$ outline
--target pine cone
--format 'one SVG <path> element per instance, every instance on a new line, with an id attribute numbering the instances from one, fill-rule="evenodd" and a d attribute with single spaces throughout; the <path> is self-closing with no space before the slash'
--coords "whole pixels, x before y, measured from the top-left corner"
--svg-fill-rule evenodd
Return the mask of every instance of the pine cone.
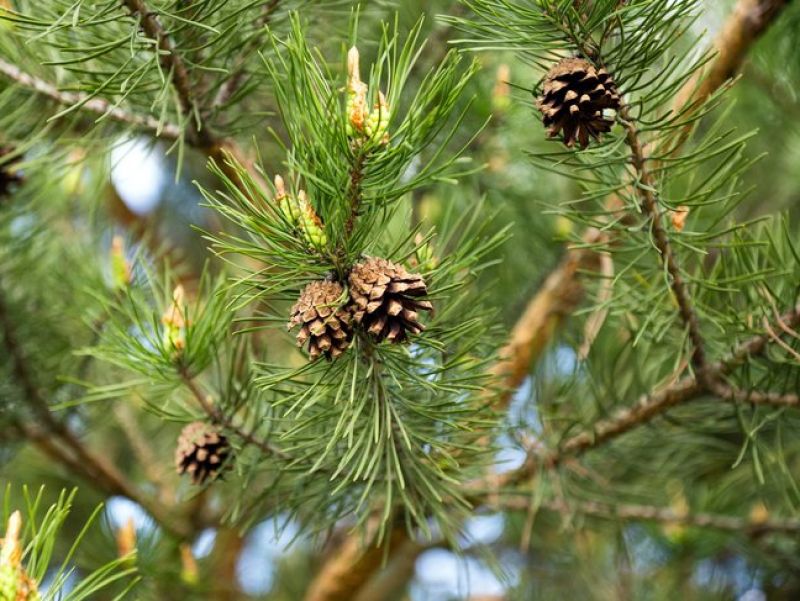
<path id="1" fill-rule="evenodd" d="M 292 308 L 288 330 L 300 324 L 301 328 L 296 338 L 298 346 L 303 346 L 307 341 L 310 358 L 315 361 L 322 354 L 328 360 L 337 358 L 347 349 L 352 339 L 351 316 L 344 305 L 344 290 L 340 283 L 324 280 L 310 283 L 302 291 L 299 298 Z"/>
<path id="2" fill-rule="evenodd" d="M 12 191 L 12 187 L 20 185 L 24 181 L 22 176 L 19 172 L 8 169 L 8 165 L 2 164 L 5 156 L 10 154 L 15 150 L 9 146 L 0 146 L 0 198 L 8 195 Z"/>
<path id="3" fill-rule="evenodd" d="M 427 294 L 427 288 L 422 276 L 410 273 L 403 267 L 382 258 L 369 258 L 352 268 L 349 277 L 350 292 L 353 304 L 353 315 L 355 322 L 360 324 L 379 341 L 386 339 L 394 343 L 404 342 L 409 334 L 416 334 L 423 331 L 424 327 L 418 320 L 418 310 L 433 311 L 433 306 L 429 301 L 419 299 Z"/>
<path id="4" fill-rule="evenodd" d="M 214 480 L 218 477 L 231 451 L 227 438 L 215 427 L 197 420 L 184 427 L 179 437 L 175 453 L 175 460 L 176 468 L 179 474 L 190 474 L 193 484 L 202 484 L 208 479 Z"/>
<path id="5" fill-rule="evenodd" d="M 605 69 L 598 69 L 587 60 L 580 58 L 565 58 L 552 67 L 545 77 L 542 94 L 537 100 L 537 105 L 543 115 L 543 123 L 548 129 L 548 137 L 553 138 L 561 132 L 564 143 L 570 148 L 578 140 L 582 149 L 589 145 L 589 137 L 599 139 L 601 133 L 610 131 L 613 121 L 603 116 L 603 109 L 619 109 L 620 98 L 612 78 Z"/>

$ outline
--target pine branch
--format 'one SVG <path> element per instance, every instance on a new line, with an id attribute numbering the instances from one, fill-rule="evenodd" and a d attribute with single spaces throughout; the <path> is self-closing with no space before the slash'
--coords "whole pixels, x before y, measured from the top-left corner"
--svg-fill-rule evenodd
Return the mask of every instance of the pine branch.
<path id="1" fill-rule="evenodd" d="M 348 237 L 351 234 L 355 226 L 361 204 L 363 199 L 362 188 L 362 183 L 364 176 L 364 169 L 367 156 L 363 149 L 358 148 L 358 153 L 350 170 L 349 177 L 348 197 L 349 203 L 349 211 L 345 225 L 345 232 Z"/>
<path id="2" fill-rule="evenodd" d="M 473 490 L 498 489 L 527 480 L 542 467 L 549 469 L 558 466 L 565 458 L 578 455 L 601 446 L 665 413 L 668 409 L 701 397 L 705 395 L 723 393 L 718 395 L 724 400 L 781 406 L 797 406 L 797 395 L 778 395 L 771 393 L 754 392 L 751 400 L 743 399 L 742 395 L 730 389 L 721 379 L 743 362 L 764 352 L 773 340 L 769 333 L 753 337 L 740 345 L 727 358 L 712 364 L 707 364 L 703 370 L 692 376 L 684 378 L 662 390 L 643 396 L 633 405 L 618 412 L 615 416 L 600 420 L 587 430 L 567 438 L 555 451 L 543 452 L 538 449 L 531 453 L 523 465 L 516 470 L 468 484 L 467 488 Z M 791 329 L 800 325 L 800 304 L 777 319 Z"/>
<path id="3" fill-rule="evenodd" d="M 530 301 L 512 331 L 512 338 L 503 351 L 495 373 L 504 373 L 503 390 L 499 400 L 501 407 L 527 375 L 531 363 L 535 362 L 553 338 L 567 315 L 576 309 L 583 289 L 580 279 L 581 271 L 592 271 L 598 261 L 593 252 L 584 248 L 570 248 L 564 257 L 545 280 L 545 284 Z M 697 80 L 689 81 L 676 96 L 674 104 L 676 113 L 691 107 L 696 110 L 733 75 L 738 72 L 748 51 L 779 15 L 788 0 L 740 0 L 715 42 L 717 54 L 705 77 L 698 75 L 703 83 L 699 88 Z M 591 228 L 583 235 L 583 243 L 590 245 L 598 241 L 598 232 Z M 674 149 L 688 138 L 688 133 Z"/>
<path id="4" fill-rule="evenodd" d="M 739 0 L 730 16 L 726 21 L 715 43 L 717 57 L 707 70 L 699 72 L 683 87 L 676 97 L 675 106 L 681 107 L 693 104 L 699 105 L 727 82 L 734 78 L 739 71 L 746 56 L 752 46 L 778 17 L 791 0 Z M 682 130 L 679 146 L 688 138 L 690 127 Z"/>
<path id="5" fill-rule="evenodd" d="M 176 52 L 171 40 L 158 19 L 157 13 L 149 10 L 144 0 L 122 0 L 124 4 L 133 16 L 138 16 L 141 28 L 148 37 L 155 41 L 158 49 L 160 64 L 165 72 L 171 74 L 171 80 L 177 94 L 184 117 L 188 118 L 191 125 L 196 144 L 202 148 L 210 148 L 216 145 L 217 141 L 210 131 L 202 116 L 201 108 L 196 101 L 188 71 L 181 57 Z"/>
<path id="6" fill-rule="evenodd" d="M 194 378 L 185 368 L 180 368 L 179 373 L 184 384 L 191 393 L 200 407 L 209 418 L 235 434 L 247 444 L 257 448 L 267 455 L 279 457 L 283 459 L 292 459 L 285 452 L 266 441 L 257 438 L 251 433 L 246 431 L 237 425 L 214 404 L 212 399 L 199 387 Z"/>
<path id="7" fill-rule="evenodd" d="M 794 534 L 800 532 L 800 519 L 788 518 L 759 520 L 707 513 L 685 513 L 670 508 L 635 504 L 609 504 L 593 501 L 578 501 L 568 502 L 556 500 L 541 502 L 541 508 L 569 516 L 577 514 L 612 520 L 657 522 L 657 523 L 718 530 L 728 532 L 757 536 L 772 532 Z M 492 509 L 503 510 L 531 511 L 531 498 L 516 497 L 500 499 L 492 505 Z"/>
<path id="8" fill-rule="evenodd" d="M 747 403 L 757 405 L 764 405 L 794 407 L 800 406 L 800 395 L 793 393 L 786 393 L 784 394 L 766 391 L 754 390 L 743 390 L 720 383 L 713 386 L 713 392 L 721 398 L 738 403 Z"/>
<path id="9" fill-rule="evenodd" d="M 580 272 L 594 270 L 598 263 L 597 254 L 590 249 L 579 247 L 569 249 L 554 271 L 545 279 L 542 287 L 532 299 L 513 328 L 509 339 L 492 371 L 497 376 L 500 390 L 493 405 L 499 408 L 505 406 L 513 393 L 528 375 L 532 363 L 536 362 L 568 315 L 576 309 L 583 295 Z M 753 24 L 738 7 L 731 16 L 716 43 L 718 50 L 711 72 L 736 73 L 747 51 L 778 15 L 778 11 L 771 11 L 757 24 Z M 353 593 L 370 580 L 372 573 L 365 573 L 364 568 L 378 563 L 359 562 L 361 554 L 338 554 L 332 561 L 336 563 L 338 569 L 319 574 L 317 578 L 328 581 L 340 574 L 346 574 Z M 676 110 L 681 111 L 690 106 L 695 110 L 726 81 L 709 77 L 709 83 L 687 102 L 686 91 L 695 87 L 690 83 L 677 95 Z M 702 387 L 694 379 L 681 383 L 682 391 L 662 392 L 662 400 L 654 406 L 664 409 L 694 397 Z M 725 365 L 720 365 L 717 375 L 721 377 L 747 356 L 759 353 L 767 343 L 767 336 L 753 339 L 738 349 Z M 590 246 L 602 240 L 602 233 L 591 228 L 583 235 L 584 246 Z M 318 593 L 312 601 L 334 601 L 348 597 L 334 592 L 327 596 Z M 372 548 L 366 551 L 376 557 L 384 553 L 384 549 Z M 752 5 L 754 0 L 740 0 L 739 7 Z M 729 32 L 746 31 L 747 35 L 738 38 Z M 486 499 L 482 491 L 475 501 L 479 502 Z M 486 489 L 487 482 L 483 481 L 479 487 L 481 491 Z M 609 433 L 620 424 L 609 424 Z M 347 538 L 346 545 L 352 545 L 354 537 Z M 644 410 L 641 415 L 646 416 L 650 411 Z M 498 490 L 491 483 L 489 489 Z M 728 52 L 732 48 L 737 48 L 736 52 Z"/>
<path id="10" fill-rule="evenodd" d="M 34 379 L 10 316 L 7 303 L 0 287 L 0 327 L 3 333 L 3 345 L 12 362 L 12 373 L 27 402 L 33 409 L 43 429 L 30 426 L 21 418 L 15 419 L 13 423 L 20 433 L 33 442 L 45 453 L 97 488 L 109 494 L 117 494 L 127 497 L 140 505 L 169 532 L 178 537 L 187 537 L 190 533 L 188 526 L 180 520 L 175 519 L 159 502 L 145 495 L 113 464 L 104 456 L 94 454 L 67 425 L 55 418 Z"/>
<path id="11" fill-rule="evenodd" d="M 692 303 L 689 291 L 685 283 L 663 222 L 661 210 L 655 193 L 656 183 L 650 171 L 637 128 L 631 116 L 627 105 L 623 104 L 619 110 L 619 116 L 626 132 L 626 140 L 631 152 L 631 159 L 636 175 L 636 190 L 640 198 L 642 210 L 650 220 L 653 238 L 670 278 L 670 286 L 678 304 L 682 320 L 688 329 L 693 348 L 692 353 L 692 363 L 696 370 L 702 372 L 706 362 L 705 353 L 705 345 L 696 311 Z"/>
<path id="12" fill-rule="evenodd" d="M 173 140 L 180 138 L 181 134 L 180 128 L 174 124 L 161 122 L 153 117 L 133 114 L 102 99 L 81 94 L 60 91 L 53 84 L 24 72 L 18 67 L 0 58 L 0 73 L 10 80 L 25 88 L 32 90 L 64 106 L 72 106 L 79 105 L 82 110 L 100 115 L 98 120 L 106 117 L 120 123 L 133 126 L 160 139 Z"/>

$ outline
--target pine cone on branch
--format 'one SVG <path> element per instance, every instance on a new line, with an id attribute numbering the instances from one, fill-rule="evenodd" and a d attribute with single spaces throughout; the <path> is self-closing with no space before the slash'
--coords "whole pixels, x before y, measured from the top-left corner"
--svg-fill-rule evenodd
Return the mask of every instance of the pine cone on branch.
<path id="1" fill-rule="evenodd" d="M 615 83 L 607 71 L 602 68 L 598 69 L 590 62 L 581 58 L 564 58 L 551 68 L 545 78 L 541 95 L 537 100 L 537 105 L 543 116 L 543 123 L 548 129 L 548 137 L 553 138 L 561 133 L 563 141 L 568 147 L 572 147 L 577 139 L 582 148 L 587 148 L 590 137 L 598 140 L 601 134 L 610 131 L 614 121 L 603 116 L 603 109 L 617 110 L 620 105 L 620 98 Z"/>
<path id="2" fill-rule="evenodd" d="M 219 475 L 231 453 L 230 445 L 226 437 L 214 426 L 197 420 L 185 426 L 179 437 L 175 453 L 175 460 L 176 468 L 179 474 L 189 474 L 194 484 L 202 484 L 208 479 L 215 480 Z"/>
<path id="3" fill-rule="evenodd" d="M 309 355 L 312 361 L 323 355 L 328 360 L 337 358 L 348 348 L 352 339 L 351 316 L 345 305 L 344 292 L 342 285 L 334 281 L 324 280 L 310 283 L 302 291 L 299 298 L 292 308 L 288 329 L 300 326 L 301 328 L 296 338 L 298 346 L 303 346 L 307 341 Z"/>
<path id="4" fill-rule="evenodd" d="M 424 327 L 419 321 L 419 311 L 433 311 L 433 306 L 429 301 L 421 298 L 427 295 L 427 288 L 422 276 L 409 272 L 402 266 L 382 258 L 373 257 L 356 264 L 352 269 L 349 276 L 349 282 L 354 321 L 362 326 L 379 342 L 385 340 L 395 343 L 405 342 L 409 334 L 417 334 L 423 331 Z"/>

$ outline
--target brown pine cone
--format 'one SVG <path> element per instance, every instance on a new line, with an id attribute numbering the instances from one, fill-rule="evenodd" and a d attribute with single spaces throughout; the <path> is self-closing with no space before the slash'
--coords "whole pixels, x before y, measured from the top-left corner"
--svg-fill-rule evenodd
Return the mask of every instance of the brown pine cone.
<path id="1" fill-rule="evenodd" d="M 349 277 L 349 283 L 354 321 L 362 326 L 379 342 L 385 339 L 397 344 L 406 341 L 409 334 L 417 334 L 423 331 L 424 327 L 419 321 L 418 310 L 433 311 L 433 306 L 429 301 L 420 299 L 427 294 L 427 287 L 422 277 L 418 274 L 410 273 L 402 266 L 385 259 L 376 257 L 366 259 L 352 268 Z"/>
<path id="2" fill-rule="evenodd" d="M 184 427 L 178 439 L 175 455 L 175 464 L 179 475 L 190 474 L 193 484 L 202 484 L 208 479 L 214 480 L 218 477 L 232 451 L 227 439 L 215 426 L 198 421 L 191 423 Z"/>
<path id="3" fill-rule="evenodd" d="M 581 148 L 587 148 L 590 138 L 599 139 L 601 133 L 609 132 L 614 121 L 603 116 L 603 109 L 618 109 L 620 105 L 620 97 L 613 80 L 604 68 L 597 69 L 591 62 L 581 58 L 565 58 L 552 67 L 545 78 L 541 95 L 537 100 L 537 105 L 543 116 L 543 123 L 548 129 L 548 137 L 553 138 L 561 132 L 563 141 L 568 147 L 572 147 L 577 138 Z"/>
<path id="4" fill-rule="evenodd" d="M 340 283 L 324 280 L 310 283 L 301 293 L 299 298 L 292 308 L 288 329 L 299 325 L 301 328 L 296 338 L 298 346 L 303 346 L 307 341 L 309 355 L 312 361 L 323 355 L 328 360 L 337 358 L 348 348 L 352 339 L 351 316 L 345 305 L 344 290 Z"/>

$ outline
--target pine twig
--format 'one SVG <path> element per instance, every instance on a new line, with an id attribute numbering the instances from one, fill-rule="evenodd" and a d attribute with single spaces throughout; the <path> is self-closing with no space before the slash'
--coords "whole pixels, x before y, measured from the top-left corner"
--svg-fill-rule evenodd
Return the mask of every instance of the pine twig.
<path id="1" fill-rule="evenodd" d="M 619 116 L 626 132 L 626 140 L 631 152 L 632 164 L 636 174 L 636 183 L 635 188 L 640 198 L 642 210 L 649 219 L 654 242 L 669 275 L 670 285 L 678 305 L 682 320 L 688 329 L 692 347 L 692 364 L 701 374 L 706 363 L 704 339 L 700 330 L 699 320 L 691 299 L 690 293 L 685 283 L 662 218 L 662 214 L 655 192 L 656 183 L 647 165 L 647 158 L 636 127 L 627 105 L 622 105 L 619 110 Z"/>
<path id="2" fill-rule="evenodd" d="M 123 4 L 127 7 L 132 16 L 137 16 L 140 20 L 140 25 L 145 35 L 156 42 L 161 66 L 164 71 L 171 74 L 171 80 L 177 94 L 182 111 L 192 125 L 192 130 L 197 144 L 203 148 L 213 147 L 217 142 L 204 121 L 199 107 L 194 97 L 191 80 L 187 69 L 181 57 L 176 53 L 172 42 L 158 19 L 157 13 L 150 11 L 143 0 L 123 0 Z"/>
<path id="3" fill-rule="evenodd" d="M 725 400 L 736 402 L 751 402 L 757 404 L 773 404 L 781 407 L 798 405 L 796 395 L 781 395 L 757 391 L 743 395 L 722 382 L 722 378 L 747 359 L 762 354 L 773 340 L 769 334 L 761 334 L 753 337 L 740 345 L 727 357 L 720 361 L 706 365 L 701 372 L 682 379 L 660 391 L 643 396 L 633 405 L 620 411 L 612 417 L 597 421 L 587 430 L 569 437 L 555 450 L 544 453 L 538 449 L 529 455 L 524 464 L 520 468 L 501 475 L 482 478 L 467 485 L 468 490 L 496 490 L 519 483 L 531 477 L 542 467 L 549 469 L 558 466 L 565 459 L 601 446 L 665 413 L 670 408 L 696 399 L 708 394 L 716 395 Z M 800 325 L 800 304 L 777 319 L 791 329 Z M 475 500 L 480 501 L 480 493 Z"/>
<path id="4" fill-rule="evenodd" d="M 288 460 L 292 458 L 287 453 L 268 442 L 257 438 L 251 433 L 246 431 L 237 425 L 214 404 L 212 399 L 205 394 L 193 377 L 185 368 L 180 368 L 179 373 L 184 384 L 191 393 L 202 410 L 212 420 L 235 434 L 246 443 L 259 449 L 266 454 Z"/>
<path id="5" fill-rule="evenodd" d="M 581 501 L 567 502 L 555 500 L 542 502 L 543 509 L 566 515 L 580 514 L 610 520 L 657 522 L 663 524 L 712 529 L 728 532 L 752 535 L 759 535 L 771 532 L 794 534 L 800 533 L 800 518 L 781 518 L 761 520 L 708 513 L 688 513 L 677 511 L 671 508 L 634 504 L 616 504 L 612 505 L 595 501 Z M 491 509 L 529 511 L 531 506 L 531 499 L 522 496 L 514 498 L 507 498 L 497 501 Z"/>
<path id="6" fill-rule="evenodd" d="M 386 539 L 381 546 L 369 546 L 363 543 L 361 538 L 354 534 L 348 535 L 344 542 L 324 564 L 313 580 L 304 597 L 304 601 L 351 601 L 367 580 L 381 568 L 383 560 L 407 542 L 409 538 L 404 526 L 398 526 L 386 535 Z M 373 518 L 370 530 L 376 530 L 378 518 Z"/>
<path id="7" fill-rule="evenodd" d="M 567 254 L 545 280 L 545 284 L 532 298 L 512 331 L 512 340 L 502 353 L 497 369 L 506 374 L 503 381 L 503 392 L 499 400 L 500 405 L 507 401 L 514 389 L 522 383 L 531 363 L 535 362 L 553 338 L 566 317 L 576 308 L 583 289 L 579 275 L 581 271 L 590 270 L 598 263 L 591 250 L 577 248 L 567 250 Z M 717 54 L 709 69 L 687 83 L 677 94 L 673 104 L 677 112 L 691 106 L 695 111 L 717 90 L 738 72 L 747 53 L 751 47 L 775 20 L 790 0 L 739 0 L 715 42 Z M 596 230 L 587 230 L 582 242 L 591 244 L 597 237 Z M 688 139 L 688 129 L 673 148 L 676 149 Z M 564 298 L 571 299 L 571 303 L 563 303 Z"/>
<path id="8" fill-rule="evenodd" d="M 127 111 L 103 99 L 80 94 L 61 91 L 51 83 L 29 74 L 23 71 L 16 66 L 0 58 L 0 73 L 10 80 L 25 88 L 32 90 L 64 106 L 72 106 L 79 105 L 82 110 L 99 115 L 99 119 L 106 117 L 123 124 L 130 125 L 161 139 L 172 140 L 178 139 L 181 134 L 180 129 L 177 125 L 170 123 L 164 123 L 150 116 L 138 115 Z"/>
<path id="9" fill-rule="evenodd" d="M 32 426 L 19 417 L 12 424 L 24 437 L 31 441 L 46 454 L 97 488 L 107 493 L 124 496 L 139 504 L 167 531 L 180 538 L 188 537 L 191 531 L 189 526 L 166 510 L 158 501 L 142 493 L 107 457 L 93 453 L 68 426 L 54 417 L 47 402 L 36 383 L 21 345 L 16 336 L 15 327 L 0 287 L 0 327 L 3 335 L 2 342 L 11 360 L 13 375 L 28 404 L 33 408 L 42 428 Z"/>

